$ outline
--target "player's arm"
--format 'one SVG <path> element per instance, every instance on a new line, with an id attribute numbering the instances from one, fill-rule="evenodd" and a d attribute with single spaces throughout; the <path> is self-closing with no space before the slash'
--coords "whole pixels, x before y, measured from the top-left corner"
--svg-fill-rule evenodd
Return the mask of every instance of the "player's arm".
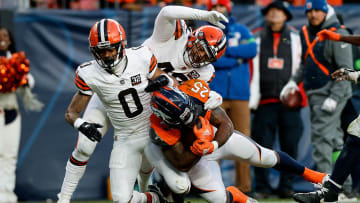
<path id="1" fill-rule="evenodd" d="M 65 114 L 65 120 L 73 127 L 76 120 L 76 119 L 80 118 L 80 115 L 83 110 L 90 99 L 91 97 L 90 95 L 86 95 L 81 93 L 78 91 L 73 97 L 71 102 L 69 105 Z"/>
<path id="2" fill-rule="evenodd" d="M 232 134 L 234 130 L 233 124 L 229 117 L 227 115 L 225 111 L 220 107 L 216 108 L 217 109 L 212 110 L 210 118 L 210 124 L 211 124 L 217 128 L 217 130 L 214 137 L 214 141 L 217 141 L 220 148 L 228 139 Z"/>
<path id="3" fill-rule="evenodd" d="M 161 87 L 166 86 L 177 86 L 179 85 L 177 81 L 174 77 L 170 76 L 163 71 L 158 68 L 157 67 L 157 61 L 155 56 L 153 55 L 151 60 L 150 67 L 150 80 L 148 85 L 145 89 L 146 92 L 153 92 L 160 89 Z"/>
<path id="4" fill-rule="evenodd" d="M 159 41 L 166 41 L 173 37 L 177 25 L 180 26 L 179 23 L 176 23 L 176 20 L 180 19 L 187 20 L 202 20 L 207 21 L 221 28 L 225 28 L 225 26 L 219 22 L 222 21 L 228 22 L 228 19 L 222 14 L 218 12 L 214 11 L 208 11 L 196 9 L 188 7 L 180 6 L 166 6 L 161 9 L 155 21 L 154 30 L 152 37 L 153 38 Z"/>
<path id="5" fill-rule="evenodd" d="M 215 151 L 224 144 L 225 144 L 228 139 L 232 134 L 234 129 L 232 123 L 230 119 L 222 108 L 218 107 L 211 112 L 210 121 L 209 123 L 205 118 L 199 117 L 199 121 L 201 122 L 201 125 L 195 125 L 193 129 L 194 133 L 197 138 L 193 143 L 193 144 L 190 148 L 192 152 L 196 155 L 201 156 L 211 153 Z M 213 137 L 213 126 L 217 127 L 217 131 Z"/>
<path id="6" fill-rule="evenodd" d="M 340 41 L 352 44 L 359 46 L 360 46 L 360 35 L 355 35 L 357 36 L 351 35 L 342 35 L 339 33 L 338 33 L 328 30 L 325 29 L 321 31 L 317 34 L 319 41 L 323 41 L 323 40 L 327 39 L 327 40 Z"/>
<path id="7" fill-rule="evenodd" d="M 164 147 L 163 152 L 168 161 L 176 168 L 181 171 L 185 172 L 189 170 L 201 157 L 194 154 L 189 150 L 184 147 L 182 143 L 179 141 L 173 145 L 169 148 L 165 148 Z"/>

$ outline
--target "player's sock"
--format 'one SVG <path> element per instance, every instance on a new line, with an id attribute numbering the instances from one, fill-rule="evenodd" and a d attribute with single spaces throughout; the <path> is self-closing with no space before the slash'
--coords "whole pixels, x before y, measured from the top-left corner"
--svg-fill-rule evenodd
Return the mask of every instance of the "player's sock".
<path id="1" fill-rule="evenodd" d="M 82 177 L 85 172 L 87 162 L 83 162 L 77 161 L 71 156 L 69 161 L 67 162 L 65 175 L 61 189 L 61 192 L 58 194 L 59 200 L 64 199 L 66 200 L 70 200 L 72 195 L 75 190 L 77 186 L 79 181 Z"/>
<path id="2" fill-rule="evenodd" d="M 145 192 L 146 191 L 149 184 L 151 184 L 151 179 L 150 179 L 153 169 L 153 167 L 151 170 L 147 171 L 143 171 L 141 170 L 137 178 L 138 183 L 139 187 L 139 191 L 141 192 Z"/>
<path id="3" fill-rule="evenodd" d="M 279 159 L 278 163 L 272 168 L 279 170 L 280 171 L 287 172 L 299 175 L 302 175 L 305 167 L 298 162 L 287 154 L 281 151 L 277 151 L 278 156 L 279 154 Z"/>
<path id="4" fill-rule="evenodd" d="M 230 201 L 228 202 L 239 203 L 247 203 L 248 197 L 248 196 L 243 193 L 237 188 L 233 186 L 230 186 L 225 189 L 229 192 L 229 194 L 230 198 L 229 196 Z"/>
<path id="5" fill-rule="evenodd" d="M 305 168 L 305 169 L 302 175 L 303 178 L 308 181 L 314 183 L 319 184 L 317 183 L 323 184 L 323 181 L 327 174 L 325 173 L 315 171 L 310 169 L 306 167 Z"/>

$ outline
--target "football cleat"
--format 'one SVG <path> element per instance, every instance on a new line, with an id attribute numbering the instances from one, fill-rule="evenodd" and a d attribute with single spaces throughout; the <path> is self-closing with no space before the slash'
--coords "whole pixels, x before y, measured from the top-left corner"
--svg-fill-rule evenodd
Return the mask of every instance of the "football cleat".
<path id="1" fill-rule="evenodd" d="M 159 202 L 160 203 L 172 203 L 168 201 L 159 188 L 156 184 L 153 185 L 149 185 L 148 187 L 148 191 L 154 193 L 158 196 Z"/>
<path id="2" fill-rule="evenodd" d="M 331 188 L 330 186 L 331 182 L 327 181 L 323 184 L 324 187 L 318 190 L 313 192 L 303 193 L 296 193 L 293 197 L 297 202 L 304 203 L 320 203 L 323 198 L 324 202 L 329 203 L 337 202 L 338 198 L 338 193 Z"/>

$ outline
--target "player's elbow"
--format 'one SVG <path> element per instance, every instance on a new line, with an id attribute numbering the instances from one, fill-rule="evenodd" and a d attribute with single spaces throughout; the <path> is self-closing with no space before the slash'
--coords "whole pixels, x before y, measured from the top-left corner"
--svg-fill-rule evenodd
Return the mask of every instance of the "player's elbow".
<path id="1" fill-rule="evenodd" d="M 169 17 L 171 16 L 171 11 L 173 6 L 166 6 L 164 7 L 160 10 L 160 11 L 158 15 L 160 16 Z"/>

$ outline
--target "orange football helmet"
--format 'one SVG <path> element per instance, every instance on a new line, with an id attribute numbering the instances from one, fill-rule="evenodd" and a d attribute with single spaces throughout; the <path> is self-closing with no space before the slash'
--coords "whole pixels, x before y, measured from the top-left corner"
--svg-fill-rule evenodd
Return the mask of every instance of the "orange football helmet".
<path id="1" fill-rule="evenodd" d="M 103 19 L 96 22 L 92 27 L 90 31 L 89 38 L 90 50 L 94 56 L 98 64 L 106 70 L 110 70 L 119 63 L 125 54 L 125 49 L 127 41 L 126 40 L 126 35 L 123 27 L 116 21 L 112 19 Z M 111 49 L 115 49 L 117 50 L 117 54 L 113 56 L 107 57 L 101 57 L 101 53 L 105 51 Z"/>
<path id="2" fill-rule="evenodd" d="M 185 60 L 187 64 L 192 66 L 196 68 L 202 66 L 209 64 L 214 62 L 224 54 L 226 47 L 227 42 L 226 41 L 226 37 L 222 30 L 214 26 L 206 25 L 207 26 L 202 26 L 197 29 L 193 31 L 192 35 L 189 37 L 184 55 Z"/>

